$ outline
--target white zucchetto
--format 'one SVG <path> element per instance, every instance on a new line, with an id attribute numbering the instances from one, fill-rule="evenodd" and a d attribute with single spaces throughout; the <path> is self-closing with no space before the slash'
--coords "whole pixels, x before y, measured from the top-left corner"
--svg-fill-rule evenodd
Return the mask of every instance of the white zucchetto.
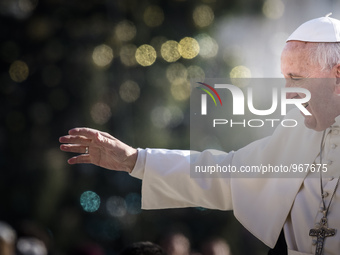
<path id="1" fill-rule="evenodd" d="M 295 30 L 289 37 L 286 42 L 294 40 L 298 41 L 309 42 L 340 42 L 340 20 L 335 19 L 329 17 L 330 14 L 325 17 L 318 18 L 310 20 L 304 23 Z"/>

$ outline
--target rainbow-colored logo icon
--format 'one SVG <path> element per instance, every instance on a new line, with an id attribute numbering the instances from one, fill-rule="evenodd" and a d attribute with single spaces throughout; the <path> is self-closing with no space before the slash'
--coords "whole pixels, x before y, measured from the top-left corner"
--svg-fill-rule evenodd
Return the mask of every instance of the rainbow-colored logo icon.
<path id="1" fill-rule="evenodd" d="M 220 97 L 216 90 L 211 86 L 205 83 L 200 82 L 196 82 L 210 89 L 217 97 L 219 101 L 221 106 L 222 106 L 222 102 Z M 212 93 L 208 90 L 204 88 L 200 87 L 195 87 L 202 90 L 205 92 L 211 97 L 215 104 L 216 107 L 217 105 L 217 103 Z"/>

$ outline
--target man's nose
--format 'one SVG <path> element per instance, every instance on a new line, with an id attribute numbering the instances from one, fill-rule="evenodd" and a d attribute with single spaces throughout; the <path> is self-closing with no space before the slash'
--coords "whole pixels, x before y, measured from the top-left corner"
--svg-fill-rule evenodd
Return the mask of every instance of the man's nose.
<path id="1" fill-rule="evenodd" d="M 293 92 L 290 92 L 286 93 L 286 99 L 291 99 L 297 96 L 298 96 L 298 94 Z M 285 88 L 293 87 L 293 86 L 292 82 L 288 79 L 286 79 L 285 86 Z"/>

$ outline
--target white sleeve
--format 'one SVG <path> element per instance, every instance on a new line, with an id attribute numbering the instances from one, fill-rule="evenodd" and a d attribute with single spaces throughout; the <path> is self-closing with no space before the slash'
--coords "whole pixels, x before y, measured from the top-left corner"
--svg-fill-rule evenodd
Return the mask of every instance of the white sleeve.
<path id="1" fill-rule="evenodd" d="M 232 209 L 232 204 L 230 190 L 230 178 L 206 178 L 194 178 L 190 177 L 190 164 L 199 165 L 201 161 L 203 166 L 210 163 L 215 164 L 227 165 L 231 164 L 233 152 L 229 153 L 213 150 L 208 150 L 201 152 L 182 150 L 148 149 L 143 150 L 139 149 L 137 162 L 131 174 L 132 176 L 143 179 L 142 190 L 142 209 L 149 209 L 175 208 L 186 207 L 200 207 L 227 210 Z"/>
<path id="2" fill-rule="evenodd" d="M 201 207 L 225 210 L 237 209 L 241 205 L 246 207 L 249 202 L 253 201 L 262 189 L 261 183 L 267 182 L 264 178 L 261 182 L 258 178 L 248 181 L 233 175 L 232 181 L 229 174 L 224 173 L 222 177 L 211 177 L 202 175 L 198 178 L 193 178 L 190 174 L 190 166 L 211 166 L 215 165 L 240 167 L 241 166 L 258 166 L 262 164 L 267 165 L 288 165 L 292 163 L 301 162 L 301 157 L 293 149 L 297 149 L 296 141 L 303 138 L 301 136 L 300 128 L 290 129 L 279 127 L 272 136 L 258 140 L 244 147 L 236 152 L 232 152 L 228 153 L 215 150 L 207 150 L 200 152 L 185 150 L 145 149 L 139 149 L 137 161 L 131 175 L 143 180 L 142 185 L 142 209 L 149 209 L 175 208 L 186 207 Z M 293 111 L 290 116 L 302 118 L 299 111 Z M 235 203 L 237 199 L 240 202 L 238 207 Z M 239 177 L 244 176 L 241 172 Z M 256 190 L 256 194 L 251 194 Z M 247 203 L 243 203 L 247 198 Z"/>
<path id="3" fill-rule="evenodd" d="M 190 164 L 196 165 L 217 165 L 226 166 L 230 165 L 238 167 L 245 166 L 290 166 L 294 164 L 310 164 L 318 154 L 319 147 L 314 144 L 320 144 L 322 132 L 317 132 L 308 129 L 303 125 L 304 118 L 298 108 L 285 117 L 298 120 L 298 126 L 294 128 L 278 127 L 272 136 L 256 141 L 235 152 L 226 153 L 220 151 L 208 150 L 201 152 L 174 150 L 152 149 L 139 150 L 138 159 L 131 175 L 143 179 L 142 188 L 142 209 L 154 209 L 188 207 L 194 207 L 199 206 L 207 208 L 226 210 L 233 210 L 236 217 L 250 232 L 270 247 L 274 246 L 306 173 L 294 173 L 288 176 L 282 175 L 277 176 L 276 172 L 270 173 L 269 178 L 262 176 L 262 173 L 255 173 L 254 178 L 246 178 L 242 175 L 234 175 L 230 178 L 226 173 L 222 178 L 191 178 L 190 173 Z"/>

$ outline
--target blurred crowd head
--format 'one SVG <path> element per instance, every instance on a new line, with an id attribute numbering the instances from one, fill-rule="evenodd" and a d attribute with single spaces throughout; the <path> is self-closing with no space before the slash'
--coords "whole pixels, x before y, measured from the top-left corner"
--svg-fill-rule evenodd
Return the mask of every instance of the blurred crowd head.
<path id="1" fill-rule="evenodd" d="M 47 247 L 44 241 L 30 234 L 25 235 L 25 234 L 18 236 L 17 231 L 11 226 L 5 222 L 0 221 L 0 254 L 3 255 L 47 255 L 48 251 Z M 24 233 L 25 231 L 21 232 Z"/>
<path id="2" fill-rule="evenodd" d="M 14 255 L 15 253 L 16 231 L 15 233 L 15 231 L 11 226 L 4 222 L 0 222 L 0 254 L 7 255 Z"/>
<path id="3" fill-rule="evenodd" d="M 121 255 L 166 255 L 165 251 L 158 245 L 154 243 L 147 241 L 143 242 L 137 242 L 130 245 L 125 248 L 120 254 Z"/>
<path id="4" fill-rule="evenodd" d="M 191 247 L 191 243 L 188 237 L 182 233 L 178 232 L 179 233 L 170 233 L 163 238 L 160 243 L 161 247 L 163 248 L 167 255 L 232 255 L 229 244 L 222 238 L 216 237 L 207 237 L 207 239 L 199 244 L 198 250 L 196 250 Z"/>

